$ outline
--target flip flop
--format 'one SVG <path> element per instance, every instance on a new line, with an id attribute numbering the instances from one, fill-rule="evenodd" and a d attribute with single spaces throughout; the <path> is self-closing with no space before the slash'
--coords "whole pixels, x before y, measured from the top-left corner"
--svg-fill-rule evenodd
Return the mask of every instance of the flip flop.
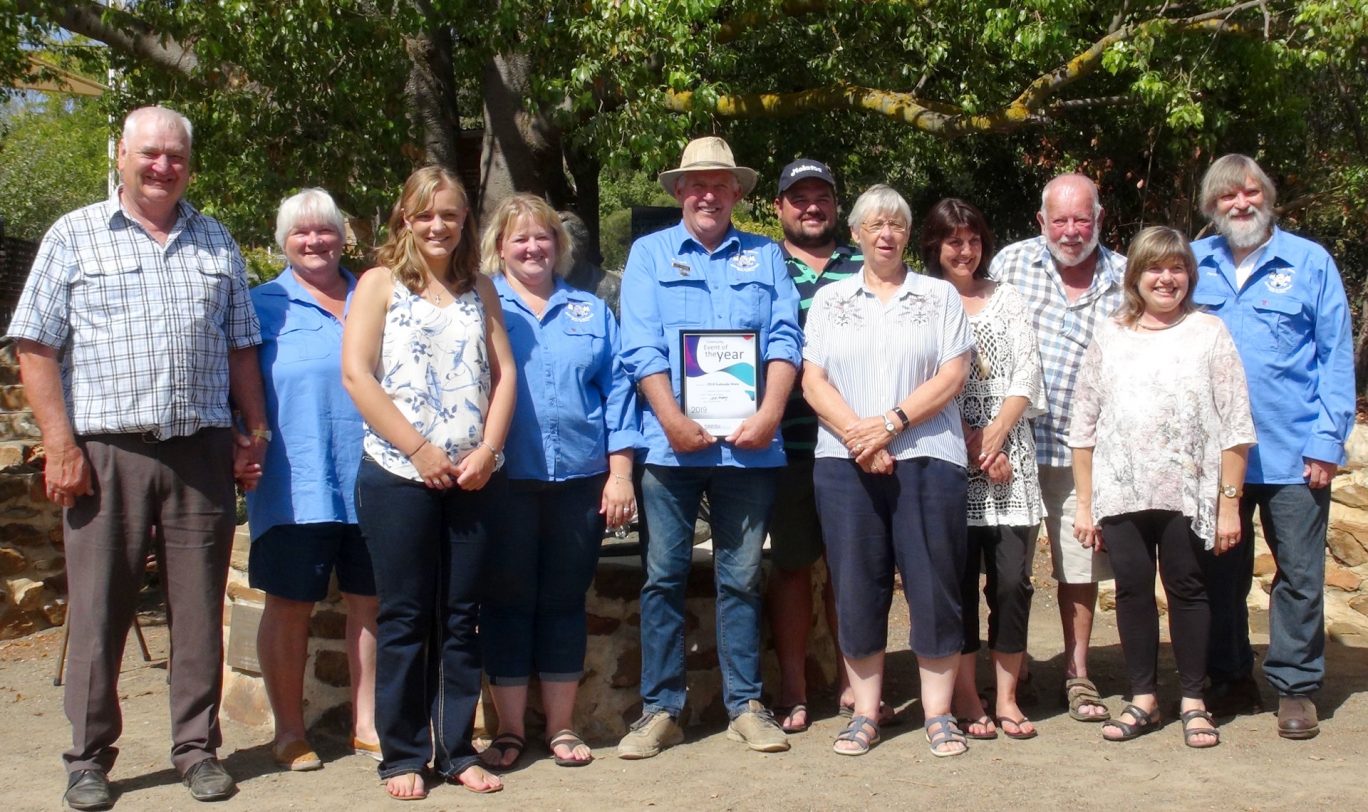
<path id="1" fill-rule="evenodd" d="M 787 734 L 802 733 L 810 727 L 810 715 L 804 701 L 788 706 L 776 706 L 772 708 L 774 715 L 781 720 L 780 727 Z M 798 714 L 802 714 L 804 721 L 800 724 L 790 724 L 790 718 Z"/>
<path id="2" fill-rule="evenodd" d="M 956 724 L 968 739 L 989 741 L 998 739 L 998 732 L 996 729 L 989 733 L 985 734 L 973 734 L 969 729 L 971 725 L 978 724 L 982 725 L 995 724 L 995 720 L 985 713 L 976 719 L 964 718 L 956 719 Z"/>
<path id="3" fill-rule="evenodd" d="M 473 768 L 480 768 L 492 774 L 489 766 L 477 760 L 472 763 L 459 773 L 448 777 L 447 780 L 460 786 L 467 790 L 477 794 L 487 794 L 499 792 L 503 789 L 502 783 L 482 788 L 472 786 L 461 779 L 461 776 Z"/>
<path id="4" fill-rule="evenodd" d="M 1016 740 L 1026 740 L 1035 738 L 1039 735 L 1039 731 L 1033 727 L 1029 732 L 1022 732 L 1022 726 L 1031 721 L 1025 717 L 1015 719 L 1004 716 L 999 716 L 996 721 L 999 728 L 1006 737 Z M 1006 725 L 1011 725 L 1015 726 L 1017 732 L 1013 733 Z"/>
<path id="5" fill-rule="evenodd" d="M 390 778 L 402 777 L 408 775 L 413 775 L 417 776 L 419 784 L 423 787 L 423 791 L 419 794 L 408 796 L 403 796 L 395 795 L 389 792 L 387 784 L 389 779 L 385 779 L 386 789 L 386 793 L 392 800 L 401 801 L 414 801 L 423 800 L 428 797 L 426 782 L 421 772 L 415 771 L 408 773 L 401 773 Z"/>
<path id="6" fill-rule="evenodd" d="M 494 771 L 505 771 L 514 768 L 520 760 L 526 747 L 525 738 L 516 734 L 504 733 L 496 736 L 483 752 L 494 751 L 498 754 L 498 763 L 492 764 L 482 758 L 481 763 L 485 768 Z M 513 760 L 507 763 L 503 763 L 509 751 L 515 753 Z"/>
<path id="7" fill-rule="evenodd" d="M 565 729 L 558 732 L 548 740 L 547 745 L 551 752 L 555 765 L 565 767 L 581 767 L 586 766 L 594 760 L 592 752 L 588 759 L 563 758 L 555 754 L 555 748 L 559 746 L 568 746 L 572 751 L 579 746 L 588 746 L 573 730 Z"/>

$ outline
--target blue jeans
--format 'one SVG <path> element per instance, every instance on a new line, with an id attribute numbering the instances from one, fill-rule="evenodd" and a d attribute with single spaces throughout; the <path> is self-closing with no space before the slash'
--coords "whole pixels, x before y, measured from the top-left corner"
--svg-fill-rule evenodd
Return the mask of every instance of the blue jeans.
<path id="1" fill-rule="evenodd" d="M 496 542 L 490 547 L 481 617 L 481 634 L 486 672 L 494 685 L 525 685 L 534 670 L 544 682 L 576 682 L 582 674 L 586 645 L 585 595 L 594 577 L 606 521 L 599 511 L 606 473 L 562 482 L 511 479 L 504 495 L 491 505 L 489 531 Z"/>
<path id="2" fill-rule="evenodd" d="M 454 777 L 479 760 L 471 742 L 474 714 L 481 688 L 481 662 L 477 637 L 478 603 L 487 536 L 481 511 L 483 503 L 507 485 L 503 475 L 497 472 L 481 491 L 470 492 L 454 487 L 443 492 L 388 472 L 369 458 L 363 458 L 357 477 L 356 504 L 358 518 L 372 561 L 379 605 L 377 623 L 376 723 L 383 757 L 379 770 L 381 778 L 424 770 L 430 760 L 441 775 Z"/>
<path id="3" fill-rule="evenodd" d="M 681 467 L 646 465 L 642 485 L 643 508 L 650 520 L 651 534 L 645 550 L 646 580 L 641 593 L 642 674 L 641 687 L 645 714 L 663 710 L 678 717 L 686 699 L 686 667 L 684 619 L 686 585 L 690 571 L 695 521 L 703 493 L 709 495 L 716 588 L 716 641 L 722 676 L 722 696 L 731 717 L 746 711 L 748 701 L 761 698 L 760 652 L 761 554 L 771 508 L 776 492 L 779 468 Z"/>
<path id="4" fill-rule="evenodd" d="M 1277 565 L 1270 601 L 1270 641 L 1263 665 L 1264 676 L 1278 695 L 1308 695 L 1320 690 L 1324 676 L 1324 559 L 1330 497 L 1330 488 L 1312 489 L 1304 484 L 1273 485 L 1246 484 L 1240 506 L 1243 543 L 1221 556 L 1207 556 L 1207 587 L 1212 614 L 1207 673 L 1213 682 L 1224 682 L 1251 676 L 1254 658 L 1249 639 L 1247 600 L 1252 584 L 1253 558 L 1253 513 L 1258 508 L 1266 540 Z"/>

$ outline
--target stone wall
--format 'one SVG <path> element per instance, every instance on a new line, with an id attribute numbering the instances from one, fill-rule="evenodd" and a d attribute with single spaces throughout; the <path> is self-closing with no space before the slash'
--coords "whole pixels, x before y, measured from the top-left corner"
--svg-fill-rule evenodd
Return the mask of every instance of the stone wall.
<path id="1" fill-rule="evenodd" d="M 40 442 L 40 435 L 24 397 L 13 345 L 0 347 L 0 640 L 18 637 L 63 623 L 66 607 L 66 591 L 60 508 L 45 498 L 42 471 L 45 460 Z"/>

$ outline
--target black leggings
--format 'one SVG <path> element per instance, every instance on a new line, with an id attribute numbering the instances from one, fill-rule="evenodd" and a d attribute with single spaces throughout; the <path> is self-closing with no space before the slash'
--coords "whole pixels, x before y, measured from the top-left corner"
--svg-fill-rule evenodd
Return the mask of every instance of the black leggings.
<path id="1" fill-rule="evenodd" d="M 1030 608 L 1033 592 L 1031 570 L 1038 525 L 1027 527 L 997 526 L 969 526 L 968 531 L 968 555 L 960 591 L 965 644 L 961 652 L 968 655 L 980 649 L 978 588 L 980 571 L 987 575 L 983 591 L 988 605 L 988 643 L 990 650 L 1005 654 L 1021 653 L 1026 650 Z"/>
<path id="2" fill-rule="evenodd" d="M 1189 519 L 1177 511 L 1147 510 L 1105 518 L 1100 525 L 1115 576 L 1117 595 L 1117 621 L 1132 694 L 1155 694 L 1159 636 L 1157 607 L 1154 592 L 1156 557 L 1168 603 L 1170 637 L 1184 698 L 1202 698 L 1210 623 L 1210 611 L 1201 558 L 1210 555 L 1201 539 L 1193 533 Z"/>

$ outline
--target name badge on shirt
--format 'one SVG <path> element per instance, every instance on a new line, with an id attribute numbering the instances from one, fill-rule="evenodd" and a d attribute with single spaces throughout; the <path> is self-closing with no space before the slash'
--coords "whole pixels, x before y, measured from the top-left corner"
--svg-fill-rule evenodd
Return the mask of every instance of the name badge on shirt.
<path id="1" fill-rule="evenodd" d="M 680 260 L 676 259 L 671 261 L 671 267 L 675 269 L 681 277 L 686 277 L 690 276 L 692 270 L 689 264 Z"/>

